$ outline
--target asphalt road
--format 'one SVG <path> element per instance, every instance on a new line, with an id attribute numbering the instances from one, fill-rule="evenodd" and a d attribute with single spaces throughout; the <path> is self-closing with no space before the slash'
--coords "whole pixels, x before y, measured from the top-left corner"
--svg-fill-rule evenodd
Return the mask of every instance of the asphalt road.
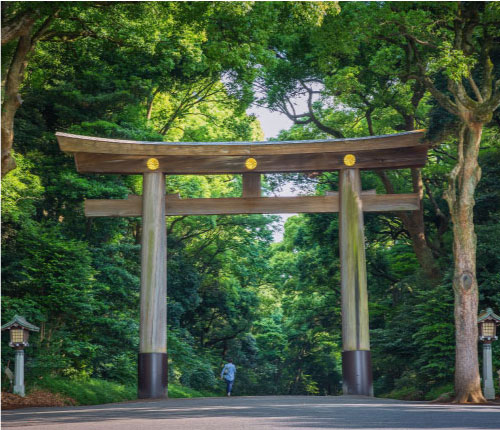
<path id="1" fill-rule="evenodd" d="M 56 408 L 32 408 L 2 412 L 2 427 L 11 429 L 48 430 L 172 430 L 182 429 L 191 430 L 257 429 L 261 430 L 274 429 L 406 429 L 500 429 L 500 406 L 469 406 L 432 404 L 424 402 L 407 402 L 351 396 L 327 397 L 297 396 L 275 396 L 271 397 L 249 397 L 178 399 L 151 401 L 141 401 L 95 406 Z"/>

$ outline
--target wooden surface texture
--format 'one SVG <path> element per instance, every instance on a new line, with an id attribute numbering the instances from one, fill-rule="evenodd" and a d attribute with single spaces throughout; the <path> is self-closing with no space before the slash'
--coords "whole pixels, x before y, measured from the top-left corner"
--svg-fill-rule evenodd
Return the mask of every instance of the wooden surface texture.
<path id="1" fill-rule="evenodd" d="M 340 202 L 340 223 L 339 228 L 341 275 L 342 339 L 343 351 L 364 350 L 370 350 L 369 331 L 368 301 L 364 234 L 363 213 L 366 198 L 379 197 L 374 195 L 365 196 L 361 195 L 361 182 L 359 170 L 355 169 L 346 169 L 340 172 L 339 198 Z"/>
<path id="2" fill-rule="evenodd" d="M 338 194 L 323 196 L 275 197 L 253 197 L 231 198 L 180 199 L 177 195 L 166 195 L 165 212 L 166 216 L 179 215 L 202 215 L 255 214 L 298 213 L 327 213 L 339 211 L 339 199 Z M 89 217 L 118 216 L 127 216 L 136 217 L 142 215 L 142 196 L 130 196 L 125 200 L 111 199 L 86 199 L 85 204 L 85 215 Z M 417 210 L 419 206 L 419 198 L 417 194 L 409 194 L 377 195 L 369 192 L 361 195 L 364 211 L 402 211 Z"/>
<path id="3" fill-rule="evenodd" d="M 261 197 L 261 173 L 243 173 L 242 178 L 242 197 Z"/>
<path id="4" fill-rule="evenodd" d="M 327 152 L 319 153 L 285 154 L 253 156 L 257 162 L 257 167 L 250 173 L 301 172 L 308 172 L 331 171 L 345 168 L 343 161 L 345 153 Z M 249 173 L 245 166 L 246 156 L 167 156 L 155 156 L 159 163 L 158 171 L 168 174 L 234 174 Z M 426 162 L 428 145 L 418 145 L 410 147 L 386 149 L 377 149 L 366 151 L 351 150 L 350 152 L 356 156 L 356 168 L 363 169 L 394 169 L 424 166 Z M 74 154 L 77 170 L 81 173 L 108 173 L 131 174 L 144 173 L 152 171 L 146 166 L 149 156 L 133 155 L 100 154 L 79 152 Z"/>
<path id="5" fill-rule="evenodd" d="M 147 142 L 101 138 L 69 134 L 60 132 L 56 133 L 60 148 L 63 152 L 74 153 L 79 152 L 83 153 L 155 156 L 167 155 L 194 156 L 222 156 L 237 155 L 244 156 L 313 153 L 327 153 L 331 152 L 344 153 L 354 151 L 376 150 L 412 147 L 421 143 L 425 133 L 425 129 L 397 134 L 355 138 L 296 141 L 237 142 Z"/>
<path id="6" fill-rule="evenodd" d="M 143 199 L 131 199 L 142 206 L 141 264 L 140 322 L 140 353 L 166 353 L 167 300 L 167 274 L 166 270 L 167 260 L 166 226 L 165 209 L 165 176 L 161 173 L 149 173 L 144 175 L 143 184 Z"/>

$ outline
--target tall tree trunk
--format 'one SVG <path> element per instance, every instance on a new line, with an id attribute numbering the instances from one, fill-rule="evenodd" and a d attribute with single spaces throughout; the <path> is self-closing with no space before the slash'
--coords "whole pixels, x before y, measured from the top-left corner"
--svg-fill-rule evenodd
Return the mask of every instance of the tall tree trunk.
<path id="1" fill-rule="evenodd" d="M 481 175 L 481 170 L 478 163 L 478 156 L 482 133 L 483 123 L 473 122 L 465 123 L 461 126 L 458 145 L 458 160 L 450 175 L 448 188 L 444 195 L 449 207 L 453 228 L 454 275 L 453 280 L 453 286 L 455 301 L 454 309 L 456 346 L 455 361 L 455 402 L 459 403 L 472 402 L 485 402 L 481 389 L 480 381 L 477 344 L 478 338 L 477 320 L 478 308 L 478 288 L 476 274 L 476 237 L 473 220 L 474 194 Z"/>
<path id="2" fill-rule="evenodd" d="M 410 234 L 414 251 L 426 277 L 431 280 L 438 281 L 441 279 L 441 271 L 429 245 L 427 242 L 427 238 L 425 230 L 423 204 L 423 183 L 421 169 L 415 168 L 411 170 L 413 192 L 419 194 L 420 206 L 419 211 L 412 211 L 403 221 Z"/>
<path id="3" fill-rule="evenodd" d="M 404 226 L 410 235 L 413 249 L 424 274 L 429 280 L 438 281 L 441 279 L 441 272 L 436 260 L 433 255 L 432 251 L 427 242 L 426 237 L 424 220 L 423 215 L 423 183 L 420 169 L 411 169 L 412 179 L 413 191 L 419 195 L 420 201 L 420 206 L 419 210 L 413 211 L 409 214 L 406 212 L 398 212 L 397 215 L 402 221 Z M 381 179 L 388 194 L 394 194 L 395 192 L 393 185 L 385 171 L 379 171 L 378 174 Z"/>
<path id="4" fill-rule="evenodd" d="M 11 153 L 14 136 L 14 118 L 17 111 L 21 104 L 21 99 L 19 93 L 19 89 L 24 77 L 24 73 L 27 63 L 29 54 L 32 48 L 32 40 L 28 30 L 28 35 L 24 35 L 19 38 L 18 44 L 7 73 L 4 90 L 5 91 L 4 102 L 2 103 L 1 120 L 1 171 L 2 178 L 10 171 L 14 169 L 16 165 Z"/>

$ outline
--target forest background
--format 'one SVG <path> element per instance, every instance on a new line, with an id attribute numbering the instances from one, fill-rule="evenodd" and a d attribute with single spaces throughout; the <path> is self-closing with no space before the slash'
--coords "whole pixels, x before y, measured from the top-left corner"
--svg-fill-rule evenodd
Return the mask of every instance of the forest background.
<path id="1" fill-rule="evenodd" d="M 457 247 L 456 212 L 450 210 L 450 185 L 460 172 L 453 168 L 466 158 L 471 116 L 482 126 L 475 149 L 480 168 L 472 174 L 473 235 L 477 233 L 477 276 L 479 308 L 500 309 L 500 126 L 498 80 L 500 74 L 499 3 L 285 2 L 2 2 L 2 287 L 3 301 L 2 324 L 18 313 L 41 328 L 27 350 L 26 374 L 29 387 L 72 388 L 97 380 L 118 384 L 133 394 L 137 367 L 141 219 L 84 218 L 84 198 L 121 198 L 142 192 L 141 176 L 78 175 L 71 157 L 60 152 L 53 133 L 61 131 L 92 136 L 158 141 L 250 141 L 264 138 L 257 119 L 245 112 L 252 103 L 286 114 L 295 124 L 278 135 L 280 140 L 370 136 L 425 128 L 433 145 L 425 169 L 362 173 L 363 187 L 380 192 L 421 192 L 423 208 L 414 214 L 365 214 L 371 337 L 376 395 L 421 399 L 452 391 L 455 366 L 454 301 L 461 297 L 454 266 L 453 246 Z M 337 214 L 306 214 L 288 218 L 282 242 L 273 243 L 276 217 L 263 215 L 168 217 L 168 323 L 169 385 L 217 394 L 222 388 L 216 378 L 225 359 L 231 356 L 238 367 L 236 394 L 308 394 L 333 395 L 341 393 L 341 335 Z M 222 176 L 168 176 L 167 191 L 184 197 L 229 197 L 241 194 L 241 177 Z M 338 189 L 336 172 L 311 175 L 266 175 L 263 182 L 267 195 L 290 185 L 301 193 L 319 194 Z M 3 335 L 2 369 L 13 362 L 13 353 Z M 493 343 L 494 369 L 500 368 L 500 347 Z"/>

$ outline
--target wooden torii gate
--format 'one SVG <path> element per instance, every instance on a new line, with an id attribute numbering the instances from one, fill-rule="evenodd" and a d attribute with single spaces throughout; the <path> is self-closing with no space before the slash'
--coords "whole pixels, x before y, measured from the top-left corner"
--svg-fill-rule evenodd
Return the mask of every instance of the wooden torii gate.
<path id="1" fill-rule="evenodd" d="M 138 398 L 166 397 L 167 393 L 166 304 L 167 297 L 166 274 L 167 259 L 166 216 L 189 215 L 336 212 L 340 213 L 340 237 L 342 332 L 343 351 L 342 360 L 344 394 L 373 395 L 369 332 L 368 299 L 364 240 L 363 211 L 405 211 L 418 210 L 421 204 L 418 194 L 389 194 L 379 195 L 361 190 L 360 169 L 395 169 L 425 166 L 428 146 L 422 142 L 424 131 L 361 138 L 270 142 L 145 142 L 100 138 L 56 133 L 61 150 L 74 155 L 78 173 L 143 174 L 143 196 L 130 196 L 125 200 L 85 200 L 85 213 L 87 217 L 120 216 L 142 216 L 140 320 L 140 346 L 138 360 Z M 340 170 L 339 192 L 320 196 L 278 197 L 261 197 L 261 174 L 269 173 L 333 171 Z M 178 195 L 165 195 L 165 175 L 243 174 L 243 195 L 239 198 L 180 199 Z"/>

